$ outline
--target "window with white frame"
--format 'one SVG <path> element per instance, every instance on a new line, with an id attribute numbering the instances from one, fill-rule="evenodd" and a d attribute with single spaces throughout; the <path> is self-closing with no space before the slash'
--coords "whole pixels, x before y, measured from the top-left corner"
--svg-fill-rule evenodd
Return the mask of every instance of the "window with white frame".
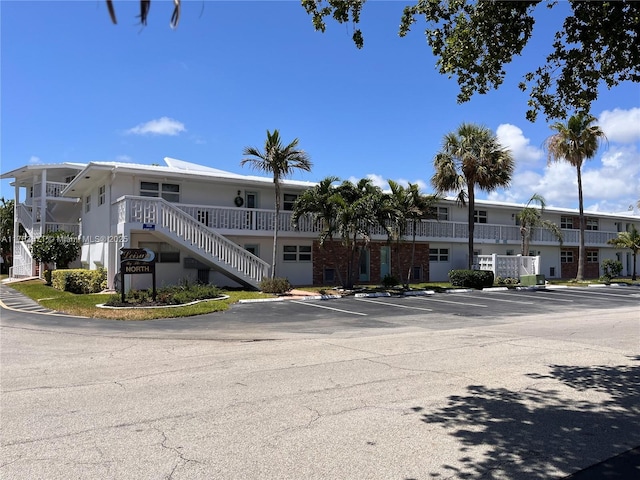
<path id="1" fill-rule="evenodd" d="M 599 254 L 598 250 L 590 250 L 586 251 L 586 259 L 587 263 L 598 263 L 599 261 Z"/>
<path id="2" fill-rule="evenodd" d="M 170 202 L 177 203 L 180 201 L 180 185 L 176 184 L 168 183 L 148 182 L 144 181 L 140 183 L 140 196 L 151 197 L 160 197 Z"/>
<path id="3" fill-rule="evenodd" d="M 310 262 L 312 258 L 311 257 L 311 246 L 299 245 L 283 245 L 283 260 L 287 262 Z"/>
<path id="4" fill-rule="evenodd" d="M 484 224 L 488 223 L 487 221 L 488 217 L 487 212 L 486 210 L 474 210 L 474 222 L 476 223 L 480 223 Z"/>
<path id="5" fill-rule="evenodd" d="M 106 185 L 103 185 L 99 187 L 98 192 L 98 204 L 99 206 L 104 204 L 106 200 Z"/>
<path id="6" fill-rule="evenodd" d="M 571 250 L 561 250 L 560 255 L 560 259 L 561 263 L 573 263 L 574 261 L 574 252 Z"/>
<path id="7" fill-rule="evenodd" d="M 91 208 L 91 195 L 87 195 L 85 198 L 85 213 L 86 213 L 90 212 Z"/>
<path id="8" fill-rule="evenodd" d="M 139 242 L 138 247 L 141 248 L 147 248 L 155 253 L 157 263 L 180 263 L 180 250 L 172 245 L 164 242 Z"/>
<path id="9" fill-rule="evenodd" d="M 449 262 L 449 248 L 429 248 L 429 260 L 432 262 Z"/>
<path id="10" fill-rule="evenodd" d="M 565 216 L 561 216 L 560 224 L 560 228 L 563 229 L 573 229 L 573 221 L 572 217 Z"/>
<path id="11" fill-rule="evenodd" d="M 298 195 L 285 193 L 283 196 L 283 210 L 287 211 L 291 211 L 294 209 L 294 205 L 297 199 L 298 199 Z"/>
<path id="12" fill-rule="evenodd" d="M 449 219 L 449 208 L 447 207 L 437 207 L 436 211 L 437 219 L 441 221 L 448 221 Z"/>
<path id="13" fill-rule="evenodd" d="M 586 221 L 585 226 L 585 230 L 588 230 L 595 231 L 599 229 L 598 224 L 598 219 L 594 218 L 587 218 Z"/>

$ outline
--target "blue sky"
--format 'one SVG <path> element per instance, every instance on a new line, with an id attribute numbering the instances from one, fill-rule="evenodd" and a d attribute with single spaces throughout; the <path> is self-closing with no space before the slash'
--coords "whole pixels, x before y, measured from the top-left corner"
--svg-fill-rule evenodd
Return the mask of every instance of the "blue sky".
<path id="1" fill-rule="evenodd" d="M 575 170 L 561 163 L 548 167 L 541 143 L 552 133 L 542 114 L 535 125 L 524 119 L 528 96 L 516 88 L 524 73 L 541 63 L 549 51 L 553 35 L 562 20 L 563 3 L 551 12 L 540 7 L 533 40 L 522 56 L 507 66 L 507 78 L 500 89 L 461 105 L 456 104 L 457 82 L 437 73 L 434 59 L 424 37 L 424 21 L 417 21 L 407 38 L 398 38 L 397 31 L 405 1 L 370 1 L 364 6 L 361 23 L 366 45 L 359 51 L 351 41 L 352 27 L 329 21 L 326 34 L 314 31 L 310 18 L 297 1 L 183 1 L 181 22 L 176 30 L 169 29 L 172 2 L 153 0 L 147 27 L 138 26 L 138 2 L 114 2 L 119 25 L 111 24 L 104 1 L 1 1 L 1 170 L 5 172 L 29 163 L 120 161 L 148 164 L 159 163 L 167 156 L 238 173 L 256 174 L 240 164 L 244 146 L 262 147 L 268 129 L 279 129 L 284 140 L 300 139 L 300 146 L 312 155 L 313 171 L 294 175 L 294 179 L 317 181 L 331 174 L 349 180 L 369 176 L 386 189 L 386 179 L 421 184 L 425 193 L 431 192 L 432 160 L 444 136 L 464 122 L 484 123 L 513 151 L 517 165 L 511 188 L 478 198 L 525 203 L 534 192 L 543 195 L 551 206 L 577 208 Z M 625 211 L 640 198 L 640 86 L 628 83 L 610 91 L 603 89 L 592 109 L 609 140 L 583 169 L 585 208 L 610 212 Z M 14 190 L 4 180 L 1 194 L 11 199 Z"/>

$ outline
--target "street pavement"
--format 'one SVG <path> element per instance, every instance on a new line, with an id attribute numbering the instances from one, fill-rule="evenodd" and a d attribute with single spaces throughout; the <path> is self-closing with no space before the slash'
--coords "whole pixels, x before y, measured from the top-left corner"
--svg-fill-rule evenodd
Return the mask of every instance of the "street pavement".
<path id="1" fill-rule="evenodd" d="M 634 478 L 602 475 L 639 473 L 635 450 L 640 444 L 640 317 L 638 289 L 585 289 L 581 292 L 484 292 L 409 298 L 351 298 L 332 301 L 313 300 L 237 305 L 227 312 L 194 318 L 131 322 L 75 318 L 43 312 L 24 313 L 16 306 L 1 310 L 0 336 L 1 388 L 0 478 L 5 479 L 426 479 L 443 478 L 522 479 L 583 478 Z"/>

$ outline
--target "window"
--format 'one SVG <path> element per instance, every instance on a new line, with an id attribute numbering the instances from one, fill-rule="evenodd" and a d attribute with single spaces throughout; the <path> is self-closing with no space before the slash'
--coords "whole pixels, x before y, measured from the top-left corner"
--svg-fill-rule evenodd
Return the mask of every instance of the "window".
<path id="1" fill-rule="evenodd" d="M 506 251 L 506 255 L 509 256 L 513 256 L 515 254 L 513 249 L 507 249 Z"/>
<path id="2" fill-rule="evenodd" d="M 141 248 L 147 248 L 155 253 L 157 263 L 180 263 L 180 252 L 179 248 L 164 242 L 139 242 L 138 247 Z"/>
<path id="3" fill-rule="evenodd" d="M 590 218 L 586 218 L 585 230 L 590 230 L 594 231 L 598 230 L 598 219 Z"/>
<path id="4" fill-rule="evenodd" d="M 90 212 L 91 208 L 91 195 L 87 195 L 85 198 L 85 213 L 86 213 Z"/>
<path id="5" fill-rule="evenodd" d="M 256 256 L 259 256 L 259 245 L 255 244 L 250 244 L 252 245 L 246 244 L 244 247 L 248 252 Z"/>
<path id="6" fill-rule="evenodd" d="M 474 210 L 474 222 L 477 223 L 481 223 L 486 224 L 487 222 L 487 211 L 483 210 Z"/>
<path id="7" fill-rule="evenodd" d="M 73 175 L 65 177 L 65 182 L 63 183 L 71 183 L 75 177 L 75 175 Z"/>
<path id="8" fill-rule="evenodd" d="M 599 261 L 599 257 L 598 253 L 600 253 L 596 250 L 590 250 L 586 251 L 586 261 L 589 263 L 598 263 Z"/>
<path id="9" fill-rule="evenodd" d="M 570 217 L 565 216 L 561 216 L 560 224 L 560 228 L 563 229 L 573 229 L 573 219 Z"/>
<path id="10" fill-rule="evenodd" d="M 140 196 L 151 197 L 160 197 L 170 202 L 178 203 L 180 199 L 180 185 L 176 184 L 167 183 L 145 182 L 141 182 L 140 187 Z"/>
<path id="11" fill-rule="evenodd" d="M 311 257 L 311 246 L 306 246 L 302 245 L 298 246 L 294 245 L 283 245 L 283 261 L 293 262 L 297 261 L 302 262 L 310 262 L 312 258 Z"/>
<path id="12" fill-rule="evenodd" d="M 106 200 L 106 187 L 105 185 L 101 185 L 103 186 L 99 187 L 98 194 L 98 204 L 99 206 L 104 204 Z"/>
<path id="13" fill-rule="evenodd" d="M 286 192 L 283 196 L 283 210 L 288 211 L 292 211 L 294 207 L 294 205 L 298 197 L 298 195 L 294 194 L 286 194 Z"/>
<path id="14" fill-rule="evenodd" d="M 571 250 L 561 250 L 560 255 L 561 263 L 572 263 L 574 262 L 574 258 L 573 251 Z"/>
<path id="15" fill-rule="evenodd" d="M 449 262 L 449 248 L 435 248 L 433 249 L 429 249 L 429 260 L 433 262 Z"/>
<path id="16" fill-rule="evenodd" d="M 449 211 L 448 207 L 437 207 L 436 212 L 437 220 L 444 221 L 448 221 L 449 219 L 449 214 L 448 216 Z"/>

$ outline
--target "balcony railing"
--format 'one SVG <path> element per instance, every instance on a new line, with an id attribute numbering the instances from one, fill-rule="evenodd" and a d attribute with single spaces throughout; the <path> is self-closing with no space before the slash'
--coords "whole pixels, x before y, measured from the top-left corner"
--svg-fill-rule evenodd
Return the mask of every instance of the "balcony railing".
<path id="1" fill-rule="evenodd" d="M 274 211 L 266 209 L 255 209 L 186 204 L 175 204 L 173 205 L 186 213 L 202 224 L 212 229 L 228 233 L 273 232 L 274 218 Z M 424 220 L 416 224 L 416 239 L 422 241 L 446 241 L 460 242 L 468 240 L 468 226 L 466 222 Z M 474 240 L 485 243 L 505 243 L 517 245 L 521 242 L 520 227 L 515 225 L 475 224 Z M 281 211 L 278 218 L 279 232 L 286 233 L 304 234 L 306 237 L 319 235 L 322 230 L 322 222 L 315 222 L 309 217 L 300 218 L 297 230 L 291 225 L 292 211 Z M 591 246 L 605 246 L 608 240 L 617 237 L 617 232 L 599 231 L 585 231 L 585 244 Z M 531 235 L 530 244 L 540 244 L 559 245 L 558 241 L 552 233 L 544 229 L 536 228 Z M 563 245 L 577 246 L 579 242 L 579 230 L 563 230 Z M 124 201 L 114 204 L 116 218 L 122 224 L 128 217 Z M 386 239 L 385 229 L 378 226 L 371 230 L 374 238 L 379 240 Z M 413 228 L 409 222 L 405 236 L 409 240 L 413 235 Z"/>
<path id="2" fill-rule="evenodd" d="M 58 182 L 51 182 L 47 181 L 45 189 L 46 197 L 61 197 L 61 192 L 67 187 L 68 183 Z M 42 183 L 36 183 L 33 187 L 33 197 L 38 199 L 41 195 L 41 189 Z"/>

